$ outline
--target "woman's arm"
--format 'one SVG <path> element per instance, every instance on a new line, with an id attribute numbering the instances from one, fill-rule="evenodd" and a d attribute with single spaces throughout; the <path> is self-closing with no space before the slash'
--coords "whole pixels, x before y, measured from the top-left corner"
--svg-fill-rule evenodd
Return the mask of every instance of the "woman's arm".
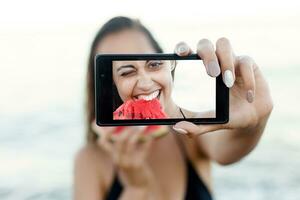
<path id="1" fill-rule="evenodd" d="M 194 138 L 197 142 L 198 149 L 202 152 L 201 156 L 205 155 L 206 157 L 219 163 L 220 164 L 225 165 L 233 163 L 239 160 L 245 156 L 252 151 L 257 144 L 264 131 L 266 125 L 272 109 L 270 109 L 270 112 L 266 114 L 266 116 L 262 117 L 260 121 L 255 126 L 251 127 L 236 129 L 221 129 L 204 134 L 200 135 L 194 135 L 190 133 L 187 133 L 190 138 Z M 194 113 L 185 109 L 185 115 L 193 119 L 197 115 L 201 115 L 201 117 L 209 117 L 213 114 L 211 112 Z"/>
<path id="2" fill-rule="evenodd" d="M 199 147 L 209 158 L 223 165 L 231 164 L 240 160 L 254 149 L 263 133 L 268 119 L 269 115 L 268 115 L 258 123 L 257 126 L 251 128 L 237 129 L 225 129 L 214 131 L 210 133 L 201 135 L 197 138 Z"/>
<path id="3" fill-rule="evenodd" d="M 198 55 L 202 58 L 208 73 L 214 71 L 218 71 L 222 73 L 223 80 L 226 86 L 230 88 L 229 115 L 229 122 L 225 124 L 207 125 L 196 125 L 190 122 L 184 121 L 179 122 L 173 127 L 181 132 L 193 137 L 197 139 L 199 145 L 199 149 L 206 153 L 207 157 L 222 164 L 229 164 L 239 160 L 250 152 L 257 144 L 264 130 L 270 114 L 273 108 L 273 104 L 268 85 L 259 68 L 252 58 L 248 56 L 235 56 L 229 40 L 225 38 L 220 38 L 216 44 L 216 50 L 214 50 L 214 45 L 208 40 L 204 39 L 199 41 L 197 51 Z M 185 47 L 187 52 L 191 52 L 190 47 Z M 215 63 L 212 70 L 211 62 Z M 218 76 L 218 73 L 210 75 L 213 76 Z M 181 45 L 187 45 L 182 42 Z"/>

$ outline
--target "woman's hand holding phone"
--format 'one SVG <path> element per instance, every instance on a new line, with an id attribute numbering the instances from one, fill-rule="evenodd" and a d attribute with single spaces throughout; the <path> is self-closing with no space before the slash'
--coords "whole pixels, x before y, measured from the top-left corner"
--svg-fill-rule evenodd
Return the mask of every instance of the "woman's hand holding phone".
<path id="1" fill-rule="evenodd" d="M 197 53 L 202 59 L 207 71 L 208 75 L 215 77 L 221 73 L 225 84 L 230 90 L 229 113 L 229 122 L 225 124 L 207 125 L 197 125 L 187 121 L 178 122 L 174 127 L 176 129 L 183 130 L 191 135 L 199 135 L 205 133 L 222 129 L 241 130 L 249 130 L 256 127 L 265 127 L 259 123 L 266 123 L 266 120 L 271 112 L 273 107 L 272 100 L 267 83 L 262 74 L 258 66 L 252 58 L 248 56 L 237 56 L 235 55 L 229 40 L 226 38 L 220 38 L 216 43 L 216 51 L 212 42 L 206 39 L 200 40 L 197 46 Z M 192 54 L 191 48 L 185 42 L 179 42 L 175 48 L 175 53 L 180 56 L 186 56 Z"/>

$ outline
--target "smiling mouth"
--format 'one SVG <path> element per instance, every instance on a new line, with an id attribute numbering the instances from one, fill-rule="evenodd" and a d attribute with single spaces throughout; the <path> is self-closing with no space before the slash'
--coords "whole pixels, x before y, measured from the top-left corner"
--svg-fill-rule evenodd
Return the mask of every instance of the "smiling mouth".
<path id="1" fill-rule="evenodd" d="M 139 99 L 143 99 L 148 101 L 152 100 L 156 98 L 159 99 L 161 92 L 161 90 L 157 90 L 147 95 L 143 94 L 144 95 L 140 95 L 134 96 L 134 99 L 138 100 Z"/>

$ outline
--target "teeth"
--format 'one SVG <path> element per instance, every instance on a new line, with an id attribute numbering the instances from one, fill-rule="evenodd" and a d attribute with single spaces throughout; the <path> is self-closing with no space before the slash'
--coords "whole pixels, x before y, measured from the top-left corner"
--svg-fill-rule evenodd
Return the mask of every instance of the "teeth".
<path id="1" fill-rule="evenodd" d="M 139 99 L 143 99 L 149 101 L 155 98 L 159 95 L 159 90 L 158 90 L 154 92 L 149 95 L 140 95 L 136 97 Z"/>

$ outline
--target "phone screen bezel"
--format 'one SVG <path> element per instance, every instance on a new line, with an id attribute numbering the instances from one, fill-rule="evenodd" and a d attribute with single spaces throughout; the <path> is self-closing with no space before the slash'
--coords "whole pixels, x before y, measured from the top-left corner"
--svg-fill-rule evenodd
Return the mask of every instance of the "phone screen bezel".
<path id="1" fill-rule="evenodd" d="M 144 125 L 172 125 L 182 120 L 189 121 L 196 124 L 220 124 L 227 123 L 229 119 L 229 90 L 223 82 L 221 74 L 215 78 L 216 82 L 216 110 L 216 118 L 184 118 L 157 119 L 135 120 L 113 120 L 112 90 L 112 61 L 125 60 L 198 60 L 202 59 L 196 54 L 185 56 L 179 56 L 175 54 L 165 54 L 159 53 L 157 54 L 99 54 L 95 56 L 94 80 L 95 88 L 95 113 L 96 121 L 97 125 L 102 126 L 111 126 Z"/>

